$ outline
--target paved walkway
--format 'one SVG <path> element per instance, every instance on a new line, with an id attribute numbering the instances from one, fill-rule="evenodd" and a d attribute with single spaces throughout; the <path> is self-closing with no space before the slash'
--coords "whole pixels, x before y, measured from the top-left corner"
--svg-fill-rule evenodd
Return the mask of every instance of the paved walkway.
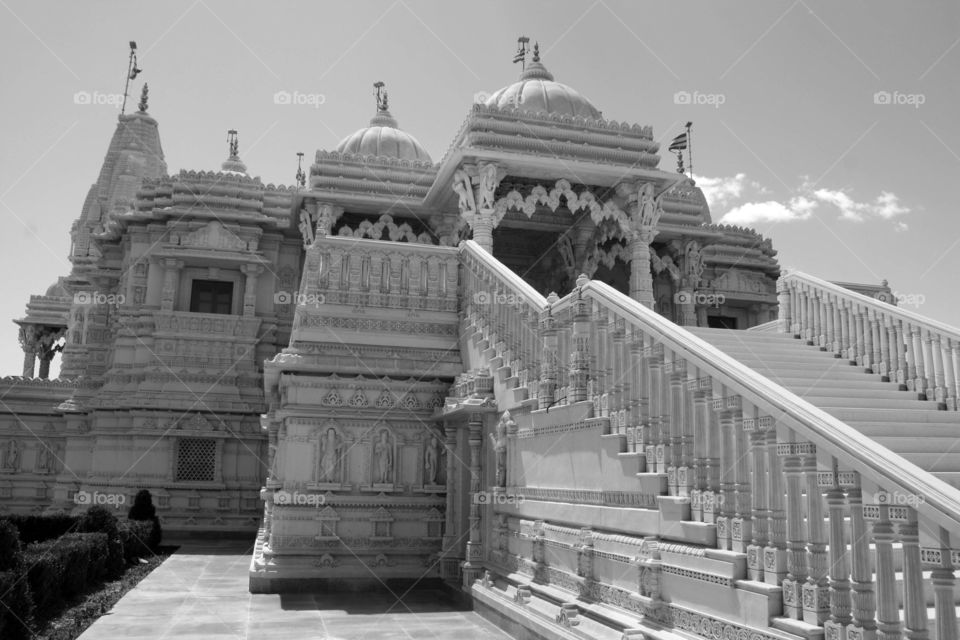
<path id="1" fill-rule="evenodd" d="M 99 619 L 81 636 L 81 640 L 155 639 L 198 640 L 362 640 L 422 639 L 441 640 L 502 640 L 511 638 L 475 613 L 457 610 L 439 591 L 415 591 L 404 597 L 401 603 L 387 593 L 252 595 L 247 591 L 247 578 L 252 546 L 233 541 L 187 542 L 118 602 L 110 612 Z"/>

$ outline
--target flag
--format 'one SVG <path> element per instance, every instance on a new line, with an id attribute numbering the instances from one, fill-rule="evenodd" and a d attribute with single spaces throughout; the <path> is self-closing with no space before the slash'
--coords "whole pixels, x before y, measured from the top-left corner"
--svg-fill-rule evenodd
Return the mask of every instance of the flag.
<path id="1" fill-rule="evenodd" d="M 669 151 L 674 151 L 683 150 L 687 149 L 688 145 L 688 136 L 687 132 L 683 132 L 674 138 L 670 144 L 668 148 Z"/>

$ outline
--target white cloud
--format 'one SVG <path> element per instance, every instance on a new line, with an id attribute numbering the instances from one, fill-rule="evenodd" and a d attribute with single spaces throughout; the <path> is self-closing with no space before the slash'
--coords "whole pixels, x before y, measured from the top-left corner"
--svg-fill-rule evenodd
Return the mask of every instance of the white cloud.
<path id="1" fill-rule="evenodd" d="M 889 191 L 883 191 L 873 200 L 857 201 L 846 189 L 814 188 L 806 177 L 785 203 L 769 198 L 770 190 L 758 182 L 749 178 L 743 172 L 733 176 L 721 177 L 702 177 L 697 179 L 697 184 L 702 190 L 714 217 L 724 224 L 742 225 L 752 225 L 762 222 L 787 222 L 807 220 L 816 212 L 835 210 L 841 219 L 856 222 L 864 222 L 870 220 L 890 220 L 911 213 L 912 209 L 902 203 L 897 195 Z M 896 219 L 894 225 L 895 231 L 906 231 L 909 225 Z"/>
<path id="2" fill-rule="evenodd" d="M 809 218 L 811 214 L 810 209 L 794 208 L 786 206 L 779 202 L 770 200 L 763 202 L 748 202 L 731 209 L 720 219 L 720 223 L 741 226 L 753 225 L 759 222 L 787 222 Z"/>

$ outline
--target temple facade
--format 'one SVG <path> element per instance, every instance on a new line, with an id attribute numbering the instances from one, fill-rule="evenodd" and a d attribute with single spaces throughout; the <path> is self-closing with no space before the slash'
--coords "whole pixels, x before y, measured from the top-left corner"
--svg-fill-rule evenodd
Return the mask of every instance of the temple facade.
<path id="1" fill-rule="evenodd" d="M 18 326 L 25 355 L 23 376 L 0 381 L 10 412 L 0 415 L 0 509 L 11 511 L 75 510 L 103 495 L 155 494 L 164 529 L 181 532 L 258 533 L 249 579 L 254 593 L 437 580 L 468 593 L 477 609 L 524 637 L 672 638 L 829 638 L 956 637 L 953 540 L 960 530 L 960 456 L 931 457 L 956 426 L 960 332 L 894 307 L 889 286 L 837 284 L 780 269 L 771 242 L 752 230 L 714 224 L 703 192 L 685 174 L 664 170 L 651 127 L 606 120 L 596 105 L 548 72 L 535 49 L 517 81 L 474 103 L 439 162 L 397 124 L 381 82 L 372 119 L 333 149 L 317 151 L 309 172 L 292 187 L 265 185 L 247 172 L 234 131 L 221 170 L 166 172 L 157 123 L 147 112 L 146 92 L 135 115 L 121 115 L 101 171 L 72 229 L 71 272 L 30 300 Z M 899 437 L 891 420 L 933 440 Z M 50 362 L 61 356 L 60 378 L 49 380 Z"/>

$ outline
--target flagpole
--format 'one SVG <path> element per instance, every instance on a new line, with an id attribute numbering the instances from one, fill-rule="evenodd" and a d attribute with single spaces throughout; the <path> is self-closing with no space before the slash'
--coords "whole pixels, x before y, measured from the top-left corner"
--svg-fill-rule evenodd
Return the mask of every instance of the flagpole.
<path id="1" fill-rule="evenodd" d="M 692 153 L 692 133 L 691 135 L 692 122 L 688 121 L 686 125 L 687 137 L 688 162 L 691 182 L 694 178 L 693 170 Z"/>

